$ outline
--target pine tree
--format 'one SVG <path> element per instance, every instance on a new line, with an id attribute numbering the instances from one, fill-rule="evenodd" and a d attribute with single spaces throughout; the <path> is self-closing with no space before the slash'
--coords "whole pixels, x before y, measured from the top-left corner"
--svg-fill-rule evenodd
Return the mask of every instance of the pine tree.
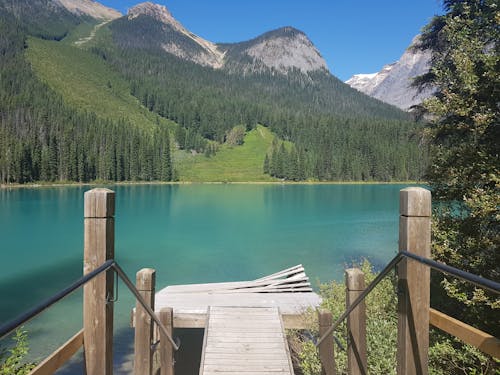
<path id="1" fill-rule="evenodd" d="M 425 108 L 433 115 L 433 120 L 426 131 L 432 143 L 432 160 L 428 173 L 429 182 L 433 190 L 433 198 L 435 202 L 433 225 L 434 234 L 433 255 L 437 260 L 493 280 L 500 279 L 500 126 L 500 114 L 498 105 L 500 81 L 500 30 L 498 26 L 498 0 L 446 0 L 445 5 L 446 14 L 435 18 L 424 31 L 419 48 L 432 49 L 432 70 L 418 80 L 418 84 L 430 84 L 437 88 L 437 94 L 425 102 Z M 497 337 L 500 333 L 498 322 L 499 297 L 488 293 L 456 280 L 445 278 L 442 282 L 448 294 L 458 302 L 458 306 L 451 303 L 445 304 L 443 308 L 461 312 L 461 319 L 473 321 Z"/>

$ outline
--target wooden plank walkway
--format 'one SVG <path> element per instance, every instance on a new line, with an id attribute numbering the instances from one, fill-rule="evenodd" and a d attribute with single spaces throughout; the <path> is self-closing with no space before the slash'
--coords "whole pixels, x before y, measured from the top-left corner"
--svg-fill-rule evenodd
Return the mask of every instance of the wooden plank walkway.
<path id="1" fill-rule="evenodd" d="M 219 307 L 209 306 L 208 311 L 208 317 L 205 331 L 200 371 L 200 375 L 213 375 L 217 374 L 228 375 L 232 374 L 259 375 L 267 374 L 274 375 L 293 375 L 293 369 L 283 324 L 278 307 Z"/>

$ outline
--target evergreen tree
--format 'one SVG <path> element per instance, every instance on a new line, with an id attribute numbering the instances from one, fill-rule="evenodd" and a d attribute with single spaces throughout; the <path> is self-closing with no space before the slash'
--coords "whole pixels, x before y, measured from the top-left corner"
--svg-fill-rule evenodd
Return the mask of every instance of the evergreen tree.
<path id="1" fill-rule="evenodd" d="M 433 226 L 434 234 L 433 255 L 437 260 L 493 280 L 500 280 L 500 114 L 498 105 L 500 81 L 500 37 L 498 0 L 448 0 L 443 2 L 447 13 L 436 18 L 425 28 L 419 48 L 432 49 L 432 69 L 428 74 L 420 78 L 417 83 L 423 85 L 430 84 L 437 88 L 437 94 L 425 102 L 425 107 L 432 115 L 433 120 L 427 130 L 433 145 L 428 177 L 435 201 Z M 460 311 L 461 318 L 467 321 L 479 322 L 480 327 L 498 337 L 500 333 L 498 322 L 500 298 L 454 279 L 445 278 L 442 282 L 448 294 L 458 302 L 458 306 L 450 303 L 440 306 L 454 315 Z"/>

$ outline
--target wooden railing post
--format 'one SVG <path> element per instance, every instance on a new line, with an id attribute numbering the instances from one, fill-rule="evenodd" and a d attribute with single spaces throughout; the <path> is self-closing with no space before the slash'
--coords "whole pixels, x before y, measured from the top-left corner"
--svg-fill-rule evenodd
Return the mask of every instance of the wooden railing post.
<path id="1" fill-rule="evenodd" d="M 113 357 L 113 303 L 107 303 L 108 298 L 113 298 L 113 286 L 114 280 L 112 270 L 98 276 L 84 286 L 83 303 L 83 317 L 85 362 L 87 374 L 92 375 L 112 375 Z M 84 193 L 84 275 L 100 266 L 106 261 L 114 258 L 114 227 L 115 193 L 107 189 L 94 189 Z"/>
<path id="2" fill-rule="evenodd" d="M 160 375 L 174 375 L 174 351 L 172 345 L 169 340 L 164 334 L 160 329 Z M 159 317 L 160 321 L 164 325 L 171 337 L 173 337 L 173 308 L 168 307 L 161 309 Z"/>
<path id="3" fill-rule="evenodd" d="M 336 373 L 334 353 L 333 336 L 333 332 L 323 340 L 319 346 L 319 354 L 320 360 L 322 367 L 322 375 L 335 375 Z M 319 337 L 323 336 L 331 326 L 333 323 L 332 313 L 325 309 L 319 309 L 318 313 L 319 327 Z"/>
<path id="4" fill-rule="evenodd" d="M 348 364 L 348 375 L 363 375 L 367 374 L 367 358 L 366 335 L 366 311 L 365 302 L 363 301 L 351 312 L 347 318 L 347 322 L 348 344 L 347 348 Z M 346 308 L 348 308 L 365 289 L 364 273 L 360 269 L 354 268 L 345 270 L 346 294 Z"/>
<path id="5" fill-rule="evenodd" d="M 430 269 L 426 266 L 409 259 L 403 259 L 398 266 L 398 330 L 397 375 L 428 375 L 429 323 L 430 293 Z M 431 191 L 422 188 L 412 187 L 400 190 L 399 251 L 407 251 L 430 259 L 431 231 Z"/>
<path id="6" fill-rule="evenodd" d="M 139 375 L 151 375 L 153 368 L 153 353 L 152 346 L 153 342 L 154 322 L 141 304 L 137 300 L 136 305 L 136 312 L 134 350 L 134 374 Z M 136 287 L 140 294 L 154 311 L 155 285 L 155 269 L 145 268 L 136 273 Z"/>

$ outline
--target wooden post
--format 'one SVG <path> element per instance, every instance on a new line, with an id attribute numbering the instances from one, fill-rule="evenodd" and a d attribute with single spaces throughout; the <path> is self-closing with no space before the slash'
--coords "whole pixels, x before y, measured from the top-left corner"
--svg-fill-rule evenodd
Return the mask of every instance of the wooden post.
<path id="1" fill-rule="evenodd" d="M 85 363 L 88 375 L 112 375 L 113 357 L 113 303 L 107 303 L 107 299 L 113 297 L 113 287 L 114 281 L 113 272 L 109 271 L 105 274 L 101 274 L 91 281 L 84 285 L 83 304 L 83 316 Z M 84 275 L 100 266 L 106 261 L 114 258 L 114 227 L 115 193 L 107 189 L 94 189 L 84 193 Z"/>
<path id="2" fill-rule="evenodd" d="M 348 346 L 347 350 L 348 362 L 348 374 L 353 375 L 363 375 L 367 374 L 367 356 L 366 333 L 366 308 L 364 300 L 350 313 L 347 319 Z M 354 268 L 345 270 L 346 294 L 346 308 L 348 308 L 365 289 L 364 273 L 360 269 Z"/>
<path id="3" fill-rule="evenodd" d="M 319 354 L 320 360 L 322 367 L 322 375 L 336 375 L 334 352 L 333 339 L 333 332 L 325 338 L 319 346 Z M 321 309 L 318 311 L 319 329 L 319 335 L 321 338 L 331 326 L 333 323 L 332 315 L 331 312 L 325 309 Z"/>
<path id="4" fill-rule="evenodd" d="M 403 259 L 398 266 L 398 330 L 397 375 L 428 375 L 429 323 L 430 293 L 430 269 L 426 266 L 409 259 Z M 431 193 L 427 189 L 412 187 L 400 190 L 400 214 L 399 237 L 399 251 L 405 250 L 423 257 L 430 258 L 431 232 Z"/>
<path id="5" fill-rule="evenodd" d="M 174 375 L 174 351 L 172 345 L 169 340 L 160 329 L 160 361 L 161 375 Z M 160 321 L 164 325 L 171 337 L 173 337 L 173 308 L 168 307 L 161 309 L 159 317 Z"/>
<path id="6" fill-rule="evenodd" d="M 154 322 L 141 304 L 137 300 L 136 305 L 135 338 L 134 343 L 134 374 L 139 375 L 151 375 L 153 368 L 153 353 L 152 346 L 153 342 Z M 155 285 L 155 269 L 145 268 L 136 273 L 136 287 L 141 295 L 144 299 L 154 311 Z"/>

